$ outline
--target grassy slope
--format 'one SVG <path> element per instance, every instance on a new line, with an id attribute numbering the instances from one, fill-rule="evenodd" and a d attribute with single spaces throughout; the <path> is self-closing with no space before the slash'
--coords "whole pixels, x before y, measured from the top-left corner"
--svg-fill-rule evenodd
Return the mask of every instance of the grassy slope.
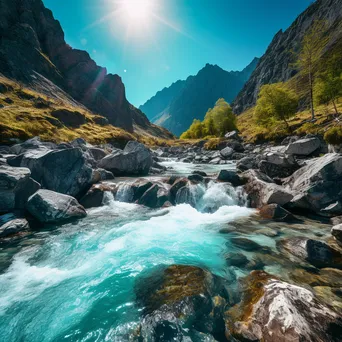
<path id="1" fill-rule="evenodd" d="M 4 77 L 0 76 L 0 115 L 0 144 L 10 144 L 17 140 L 24 140 L 36 136 L 40 136 L 42 140 L 57 142 L 67 142 L 79 137 L 86 139 L 88 142 L 96 144 L 107 143 L 123 144 L 130 140 L 138 140 L 150 145 L 164 144 L 164 139 L 156 138 L 154 135 L 161 133 L 161 129 L 153 125 L 148 128 L 141 128 L 137 126 L 134 134 L 130 133 L 120 128 L 107 124 L 98 124 L 102 117 L 87 110 L 84 106 L 75 104 L 71 102 L 49 97 L 42 93 L 25 87 Z M 54 111 L 61 109 L 70 111 L 70 117 L 75 112 L 80 113 L 85 123 L 75 127 L 71 127 L 56 119 L 52 114 Z M 43 108 L 39 108 L 40 106 L 43 102 Z"/>
<path id="2" fill-rule="evenodd" d="M 237 125 L 241 134 L 247 142 L 279 141 L 287 136 L 292 135 L 298 135 L 302 136 L 310 133 L 323 135 L 329 128 L 341 124 L 335 120 L 334 114 L 335 112 L 332 105 L 321 105 L 316 108 L 316 117 L 317 121 L 315 123 L 310 122 L 311 114 L 309 110 L 305 110 L 297 113 L 294 117 L 288 120 L 293 132 L 292 134 L 287 131 L 284 123 L 278 122 L 270 127 L 262 127 L 256 124 L 254 118 L 253 119 L 254 107 L 248 110 L 238 116 Z M 342 113 L 342 104 L 340 100 L 337 107 L 340 113 Z"/>

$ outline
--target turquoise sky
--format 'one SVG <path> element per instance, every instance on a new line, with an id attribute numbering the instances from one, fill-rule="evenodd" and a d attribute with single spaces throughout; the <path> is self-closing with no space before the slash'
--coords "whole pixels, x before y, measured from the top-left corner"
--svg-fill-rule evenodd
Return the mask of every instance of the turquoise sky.
<path id="1" fill-rule="evenodd" d="M 45 5 L 53 11 L 55 18 L 60 21 L 65 33 L 66 40 L 72 47 L 87 50 L 95 61 L 100 65 L 106 67 L 109 72 L 119 74 L 125 83 L 127 99 L 133 104 L 139 106 L 161 89 L 175 81 L 196 73 L 207 63 L 216 64 L 227 70 L 241 70 L 256 56 L 261 57 L 276 32 L 280 29 L 286 29 L 301 12 L 310 4 L 313 0 L 43 0 Z M 128 13 L 123 1 L 139 1 L 144 3 L 138 13 L 134 10 Z"/>

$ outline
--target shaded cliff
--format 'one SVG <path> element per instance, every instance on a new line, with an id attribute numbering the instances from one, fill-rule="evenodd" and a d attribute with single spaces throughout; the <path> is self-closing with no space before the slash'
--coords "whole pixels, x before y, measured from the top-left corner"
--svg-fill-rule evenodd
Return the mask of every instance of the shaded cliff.
<path id="1" fill-rule="evenodd" d="M 0 0 L 0 73 L 14 80 L 19 81 L 52 97 L 60 96 L 69 98 L 70 102 L 78 102 L 82 104 L 88 109 L 107 118 L 110 124 L 123 128 L 132 133 L 134 125 L 150 126 L 149 121 L 143 113 L 128 102 L 126 98 L 124 84 L 118 75 L 108 74 L 106 68 L 100 67 L 92 60 L 87 52 L 75 49 L 66 44 L 63 31 L 59 22 L 55 20 L 51 11 L 45 7 L 41 0 Z M 46 87 L 47 79 L 50 86 Z M 154 126 L 153 130 L 159 131 Z"/>
<path id="2" fill-rule="evenodd" d="M 311 5 L 301 14 L 297 18 L 291 26 L 285 31 L 280 30 L 274 37 L 271 43 L 262 57 L 256 68 L 233 103 L 233 109 L 236 114 L 240 114 L 247 109 L 255 105 L 258 93 L 261 86 L 265 84 L 287 81 L 297 73 L 293 66 L 294 58 L 293 52 L 298 51 L 305 32 L 308 30 L 315 20 L 324 20 L 327 24 L 327 33 L 329 36 L 329 42 L 324 53 L 329 53 L 329 50 L 334 49 L 335 45 L 341 42 L 342 38 L 342 0 L 317 0 Z"/>

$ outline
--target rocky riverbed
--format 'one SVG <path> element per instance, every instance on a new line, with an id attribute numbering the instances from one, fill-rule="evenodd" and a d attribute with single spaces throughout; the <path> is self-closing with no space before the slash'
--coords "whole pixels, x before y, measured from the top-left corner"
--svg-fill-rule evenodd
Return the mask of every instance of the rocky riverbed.
<path id="1" fill-rule="evenodd" d="M 292 137 L 276 146 L 268 144 L 257 146 L 244 143 L 233 131 L 213 151 L 205 150 L 203 141 L 191 146 L 164 147 L 151 150 L 136 142 L 129 142 L 123 150 L 108 145 L 92 146 L 81 139 L 59 145 L 42 142 L 37 137 L 17 145 L 0 147 L 0 327 L 5 341 L 310 341 L 341 341 L 342 331 L 342 155 L 334 152 L 317 136 Z"/>

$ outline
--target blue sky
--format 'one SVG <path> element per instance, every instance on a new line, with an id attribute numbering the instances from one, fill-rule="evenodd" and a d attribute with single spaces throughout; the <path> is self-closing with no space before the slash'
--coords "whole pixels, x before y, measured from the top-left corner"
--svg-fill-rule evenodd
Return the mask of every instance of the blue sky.
<path id="1" fill-rule="evenodd" d="M 125 84 L 127 98 L 132 104 L 139 106 L 161 89 L 175 81 L 196 73 L 207 63 L 216 64 L 227 70 L 241 70 L 256 56 L 261 56 L 279 29 L 286 29 L 301 12 L 310 4 L 313 0 L 95 0 L 43 0 L 44 4 L 53 11 L 55 18 L 60 21 L 65 33 L 66 40 L 72 47 L 87 50 L 91 56 L 98 64 L 107 68 L 108 72 L 120 74 Z M 139 1 L 139 11 L 131 8 L 135 1 Z M 131 1 L 131 7 L 125 7 L 124 1 Z"/>

